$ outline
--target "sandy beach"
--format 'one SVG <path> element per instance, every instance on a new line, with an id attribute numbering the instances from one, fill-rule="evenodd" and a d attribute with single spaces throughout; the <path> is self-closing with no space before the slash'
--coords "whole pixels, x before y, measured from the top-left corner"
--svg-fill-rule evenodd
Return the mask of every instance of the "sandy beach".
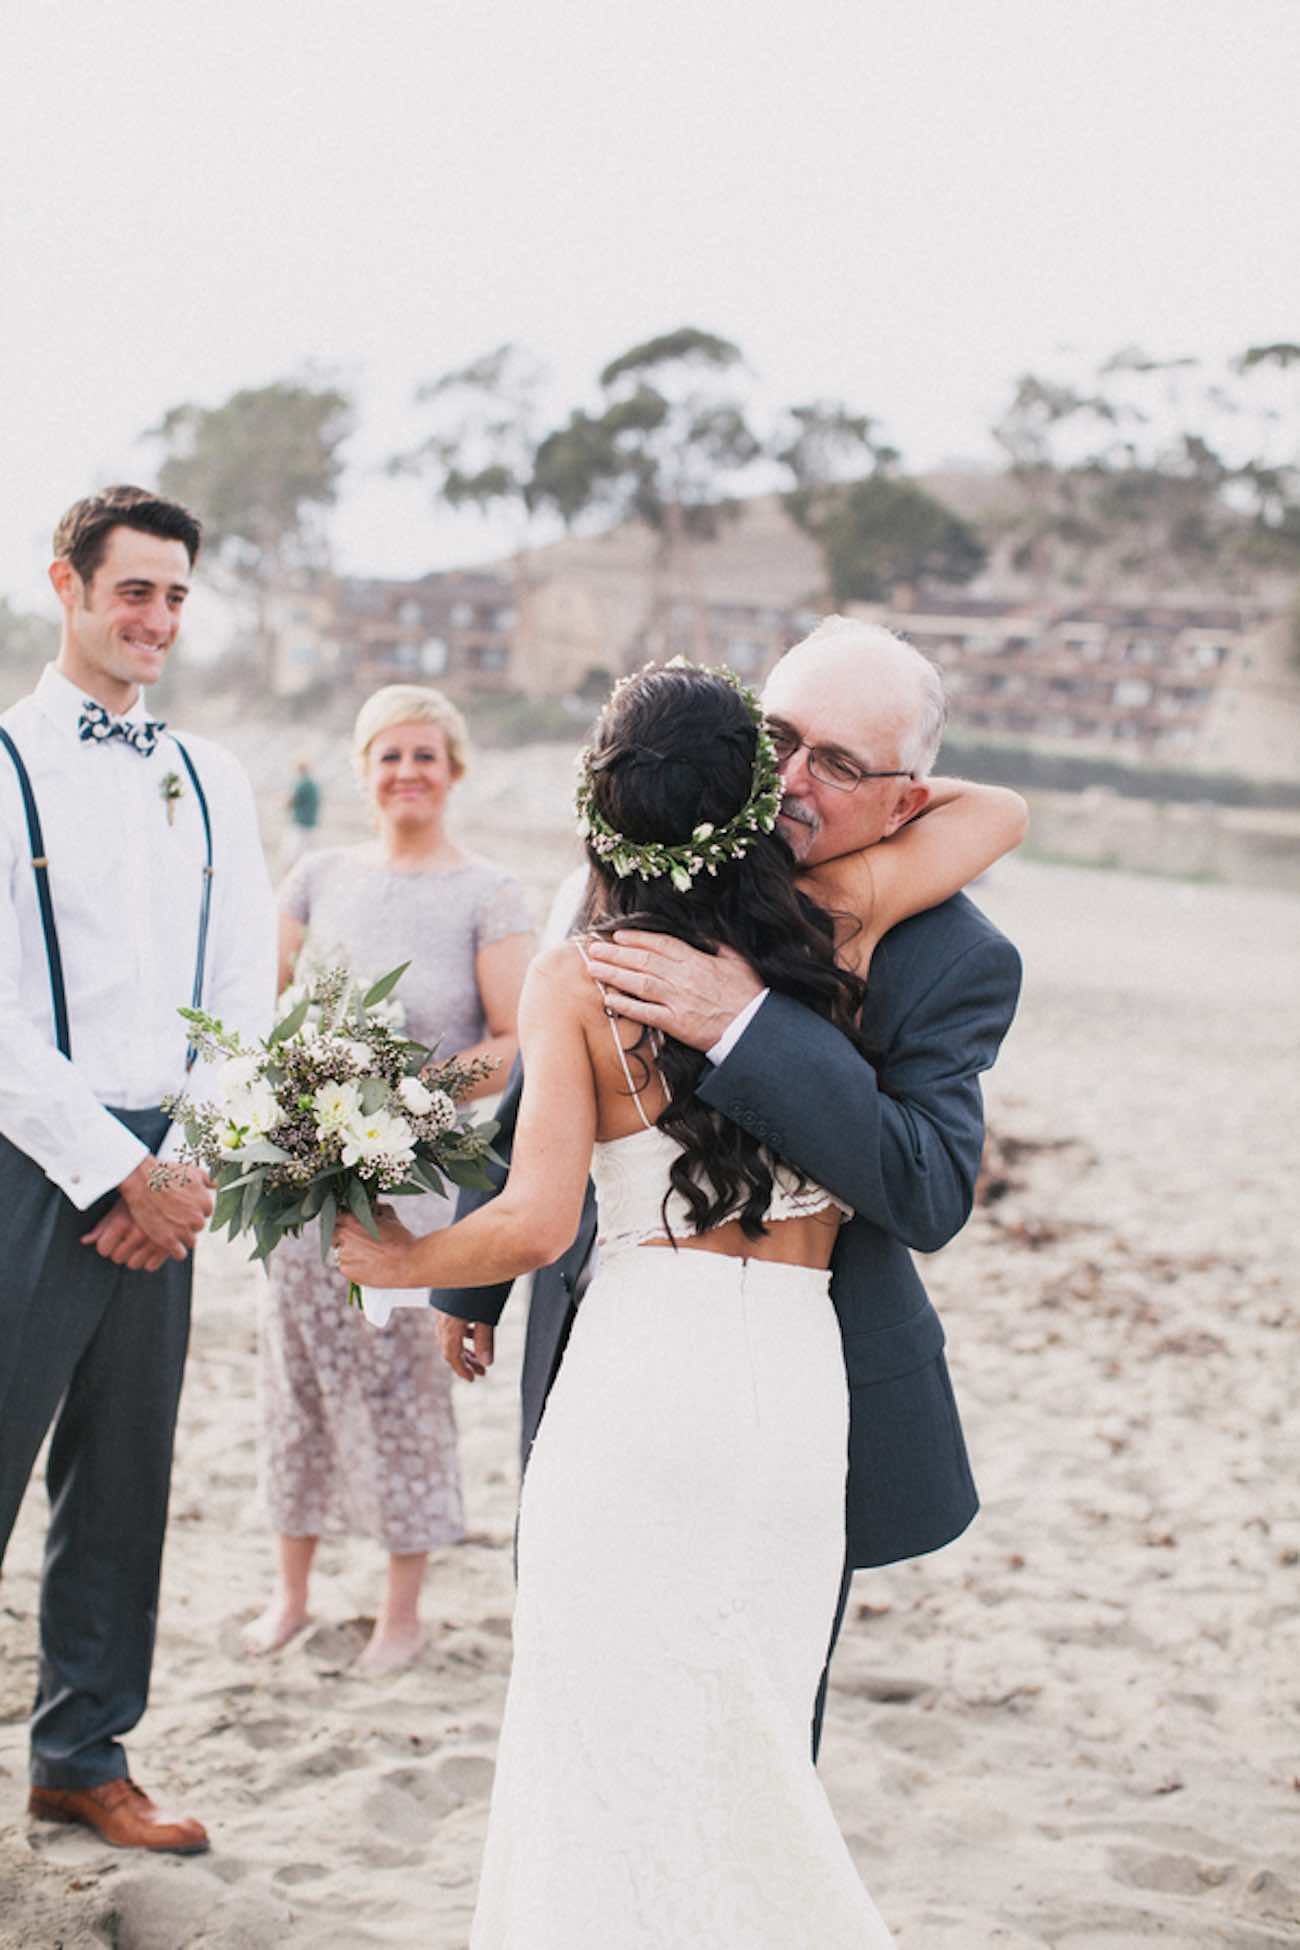
<path id="1" fill-rule="evenodd" d="M 985 1200 L 963 1236 L 924 1269 L 943 1318 L 985 1508 L 967 1537 L 932 1559 L 859 1575 L 834 1673 L 822 1772 L 855 1856 L 886 1918 L 907 1950 L 1130 1950 L 1153 1943 L 1252 1950 L 1300 1942 L 1300 1519 L 1294 1242 L 1300 899 L 1258 888 L 1206 885 L 1014 861 L 988 879 L 976 896 L 1023 949 L 1028 974 L 1021 1016 L 986 1090 L 993 1133 Z M 131 1748 L 134 1772 L 158 1799 L 202 1815 L 215 1846 L 197 1860 L 141 1859 L 104 1850 L 88 1833 L 26 1823 L 24 1723 L 35 1676 L 34 1615 L 45 1498 L 33 1484 L 0 1583 L 0 1944 L 7 1950 L 465 1949 L 508 1661 L 521 1307 L 510 1308 L 489 1382 L 457 1391 L 471 1535 L 433 1560 L 426 1595 L 431 1639 L 414 1667 L 377 1683 L 349 1672 L 379 1591 L 380 1551 L 360 1542 L 323 1546 L 314 1626 L 270 1661 L 243 1659 L 237 1634 L 267 1587 L 271 1550 L 256 1495 L 253 1360 L 261 1273 L 210 1240 L 199 1256 L 193 1348 L 182 1412 L 153 1701 Z M 561 819 L 522 838 L 487 782 L 473 804 L 472 836 L 498 859 L 516 859 L 542 906 L 570 856 Z"/>

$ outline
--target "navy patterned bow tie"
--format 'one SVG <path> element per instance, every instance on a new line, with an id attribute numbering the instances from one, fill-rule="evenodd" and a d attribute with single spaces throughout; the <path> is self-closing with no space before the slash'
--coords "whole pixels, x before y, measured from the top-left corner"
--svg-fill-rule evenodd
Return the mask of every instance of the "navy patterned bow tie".
<path id="1" fill-rule="evenodd" d="M 164 721 L 149 719 L 134 721 L 111 715 L 99 702 L 84 698 L 78 725 L 79 737 L 84 742 L 104 742 L 119 737 L 132 749 L 142 756 L 150 756 L 156 747 L 158 736 L 165 728 Z"/>

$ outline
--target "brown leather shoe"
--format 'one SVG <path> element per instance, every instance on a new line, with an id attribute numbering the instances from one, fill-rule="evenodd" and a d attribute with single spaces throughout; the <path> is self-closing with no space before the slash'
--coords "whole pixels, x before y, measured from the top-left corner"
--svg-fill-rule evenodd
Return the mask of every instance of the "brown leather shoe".
<path id="1" fill-rule="evenodd" d="M 29 1813 L 42 1820 L 83 1825 L 95 1831 L 105 1843 L 118 1848 L 136 1848 L 180 1854 L 196 1854 L 209 1849 L 209 1838 L 201 1823 L 190 1817 L 163 1816 L 144 1791 L 126 1777 L 85 1789 L 61 1789 L 32 1786 L 29 1797 Z"/>

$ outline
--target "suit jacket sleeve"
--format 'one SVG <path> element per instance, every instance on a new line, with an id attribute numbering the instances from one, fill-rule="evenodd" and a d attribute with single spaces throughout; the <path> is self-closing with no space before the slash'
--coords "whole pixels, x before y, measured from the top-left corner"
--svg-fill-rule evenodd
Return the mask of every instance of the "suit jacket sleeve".
<path id="1" fill-rule="evenodd" d="M 849 1204 L 860 1215 L 918 1251 L 935 1251 L 955 1235 L 970 1214 L 983 1144 L 982 1072 L 991 1066 L 1014 1013 L 1020 982 L 1020 958 L 1006 938 L 990 933 L 947 961 L 906 1006 L 876 1064 L 868 1061 L 840 1031 L 810 1010 L 776 993 L 768 997 L 730 1055 L 697 1084 L 697 1095 L 769 1145 L 772 1150 Z"/>
<path id="2" fill-rule="evenodd" d="M 458 1221 L 489 1202 L 505 1182 L 522 1089 L 522 1066 L 516 1058 L 497 1112 L 499 1127 L 493 1146 L 507 1162 L 502 1166 L 489 1166 L 489 1172 L 494 1182 L 493 1190 L 463 1189 L 458 1195 L 454 1217 Z M 513 1287 L 513 1280 L 482 1287 L 436 1288 L 430 1290 L 429 1304 L 437 1310 L 468 1321 L 497 1325 Z"/>

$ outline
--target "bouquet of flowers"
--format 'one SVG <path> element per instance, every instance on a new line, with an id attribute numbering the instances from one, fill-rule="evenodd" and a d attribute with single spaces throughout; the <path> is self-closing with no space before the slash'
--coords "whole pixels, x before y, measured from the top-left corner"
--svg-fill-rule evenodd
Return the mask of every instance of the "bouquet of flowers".
<path id="1" fill-rule="evenodd" d="M 389 999 L 408 962 L 363 990 L 342 965 L 312 973 L 269 1037 L 250 1048 L 201 1010 L 180 1010 L 203 1059 L 206 1098 L 176 1097 L 165 1106 L 185 1131 L 184 1161 L 203 1165 L 217 1188 L 211 1230 L 255 1235 L 254 1260 L 268 1258 L 282 1238 L 319 1222 L 322 1259 L 328 1261 L 336 1216 L 348 1210 L 376 1237 L 375 1206 L 380 1198 L 446 1191 L 446 1182 L 488 1188 L 495 1122 L 471 1123 L 456 1104 L 496 1066 L 490 1059 L 434 1061 L 435 1051 L 402 1035 Z M 360 1289 L 350 1284 L 349 1302 L 361 1305 Z"/>

